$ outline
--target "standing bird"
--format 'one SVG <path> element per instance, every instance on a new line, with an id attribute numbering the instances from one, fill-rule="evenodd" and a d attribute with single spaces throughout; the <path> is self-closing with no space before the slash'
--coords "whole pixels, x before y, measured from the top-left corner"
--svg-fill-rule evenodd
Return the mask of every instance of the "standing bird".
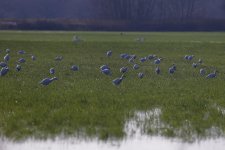
<path id="1" fill-rule="evenodd" d="M 144 63 L 147 59 L 147 57 L 143 57 L 145 58 L 140 58 L 140 62 Z"/>
<path id="2" fill-rule="evenodd" d="M 10 49 L 7 48 L 6 51 L 6 53 L 10 53 Z"/>
<path id="3" fill-rule="evenodd" d="M 205 69 L 201 68 L 200 71 L 200 75 L 204 76 L 206 73 Z"/>
<path id="4" fill-rule="evenodd" d="M 197 63 L 193 63 L 192 66 L 193 68 L 197 68 L 198 64 L 197 66 Z"/>
<path id="5" fill-rule="evenodd" d="M 174 68 L 170 67 L 168 71 L 170 73 L 168 74 L 173 74 L 175 72 Z"/>
<path id="6" fill-rule="evenodd" d="M 78 71 L 79 69 L 79 67 L 75 65 L 73 65 L 72 67 L 71 65 L 71 70 L 74 71 Z"/>
<path id="7" fill-rule="evenodd" d="M 17 61 L 20 63 L 25 63 L 27 61 L 23 58 L 21 58 Z"/>
<path id="8" fill-rule="evenodd" d="M 138 78 L 142 79 L 144 77 L 144 73 L 138 73 Z"/>
<path id="9" fill-rule="evenodd" d="M 120 70 L 121 73 L 125 73 L 129 70 L 128 69 L 127 67 L 124 67 L 120 68 Z"/>
<path id="10" fill-rule="evenodd" d="M 36 59 L 37 58 L 33 55 L 32 54 L 31 58 L 34 62 Z"/>
<path id="11" fill-rule="evenodd" d="M 21 69 L 21 66 L 17 64 L 16 67 L 16 71 L 18 71 L 18 73 Z"/>
<path id="12" fill-rule="evenodd" d="M 55 59 L 55 61 L 62 61 L 63 57 L 61 56 L 56 56 Z"/>
<path id="13" fill-rule="evenodd" d="M 111 75 L 111 73 L 110 69 L 104 69 L 100 71 L 102 72 L 102 73 L 106 75 Z"/>
<path id="14" fill-rule="evenodd" d="M 122 76 L 113 80 L 112 83 L 116 86 L 120 85 L 123 80 L 125 76 L 123 74 Z"/>
<path id="15" fill-rule="evenodd" d="M 186 55 L 184 57 L 185 60 L 188 60 L 188 57 L 190 56 Z"/>
<path id="16" fill-rule="evenodd" d="M 0 62 L 0 67 L 6 67 L 8 65 L 4 62 Z"/>
<path id="17" fill-rule="evenodd" d="M 160 64 L 160 63 L 162 59 L 163 58 L 159 58 L 155 60 L 154 59 L 154 64 Z"/>
<path id="18" fill-rule="evenodd" d="M 7 67 L 3 67 L 0 71 L 0 76 L 3 76 L 7 74 L 9 70 L 9 68 Z"/>
<path id="19" fill-rule="evenodd" d="M 175 64 L 174 63 L 171 67 L 175 72 L 176 70 L 177 69 Z"/>
<path id="20" fill-rule="evenodd" d="M 106 54 L 108 58 L 109 57 L 112 55 L 112 51 L 110 49 L 109 52 L 108 50 Z"/>
<path id="21" fill-rule="evenodd" d="M 50 68 L 49 72 L 50 74 L 54 74 L 55 73 L 55 69 L 54 68 Z"/>
<path id="22" fill-rule="evenodd" d="M 156 74 L 160 74 L 160 68 L 157 66 L 155 69 Z"/>
<path id="23" fill-rule="evenodd" d="M 46 78 L 39 82 L 41 83 L 39 84 L 46 85 L 44 86 L 48 85 L 55 80 L 59 80 L 55 77 L 51 78 Z"/>
<path id="24" fill-rule="evenodd" d="M 217 76 L 216 71 L 217 73 L 216 69 L 214 72 L 207 75 L 206 78 L 209 78 L 207 79 L 211 78 L 215 78 Z"/>
<path id="25" fill-rule="evenodd" d="M 202 64 L 203 60 L 202 62 L 202 59 L 199 59 L 198 62 L 200 64 Z"/>
<path id="26" fill-rule="evenodd" d="M 24 50 L 20 50 L 19 49 L 18 54 L 25 54 L 25 51 Z"/>
<path id="27" fill-rule="evenodd" d="M 4 57 L 4 61 L 7 62 L 11 59 L 10 58 L 9 54 L 6 54 Z"/>
<path id="28" fill-rule="evenodd" d="M 134 64 L 133 67 L 134 71 L 135 70 L 139 69 L 139 65 L 138 64 Z"/>
<path id="29" fill-rule="evenodd" d="M 188 60 L 192 60 L 194 56 L 195 55 L 190 55 L 189 57 L 188 55 Z"/>
<path id="30" fill-rule="evenodd" d="M 101 71 L 105 69 L 109 69 L 109 70 L 111 69 L 107 66 L 109 65 L 102 65 L 100 68 Z"/>

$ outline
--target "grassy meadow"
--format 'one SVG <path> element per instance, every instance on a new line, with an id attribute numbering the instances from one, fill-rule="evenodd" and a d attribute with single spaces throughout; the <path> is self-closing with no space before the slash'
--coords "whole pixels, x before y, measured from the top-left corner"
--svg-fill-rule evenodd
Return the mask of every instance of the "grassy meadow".
<path id="1" fill-rule="evenodd" d="M 158 107 L 162 112 L 160 119 L 166 126 L 161 128 L 153 129 L 149 126 L 145 126 L 145 133 L 151 135 L 160 135 L 170 137 L 208 138 L 212 136 L 209 131 L 215 130 L 216 136 L 224 136 L 225 124 L 225 33 L 207 32 L 142 32 L 126 32 L 122 35 L 118 32 L 71 32 L 7 31 L 0 31 L 0 61 L 3 61 L 6 47 L 11 49 L 10 56 L 11 58 L 8 65 L 10 70 L 6 76 L 0 77 L 0 134 L 5 137 L 12 139 L 22 139 L 32 137 L 39 138 L 54 137 L 63 133 L 68 136 L 95 137 L 104 140 L 111 138 L 122 138 L 127 136 L 124 130 L 124 125 L 126 121 L 134 116 L 135 112 L 140 111 L 144 112 Z M 207 79 L 199 74 L 199 67 L 196 69 L 191 66 L 193 62 L 197 62 L 200 57 L 203 61 L 202 67 L 206 67 L 207 73 L 213 72 L 215 67 L 219 72 L 216 79 Z M 155 54 L 163 59 L 160 65 L 161 75 L 156 75 L 154 71 L 155 65 L 150 61 L 143 63 L 138 62 L 140 57 L 148 56 L 150 54 Z M 135 60 L 141 67 L 137 70 L 132 70 L 132 65 L 118 56 L 122 53 L 136 54 L 139 57 Z M 130 69 L 121 85 L 117 87 L 112 84 L 112 80 L 120 76 L 122 76 L 118 69 L 125 65 Z M 58 80 L 45 87 L 38 84 L 43 78 L 56 76 Z M 112 71 L 112 76 L 107 76 L 100 73 L 99 67 L 104 64 L 108 64 Z M 21 57 L 25 58 L 26 62 L 22 65 L 22 69 L 19 73 L 15 69 L 16 61 Z M 177 71 L 172 75 L 168 74 L 168 69 L 174 62 L 177 66 Z M 83 41 L 77 44 L 72 43 L 73 34 L 79 36 Z M 72 72 L 69 67 L 74 64 L 79 65 L 81 71 L 77 72 Z M 194 61 L 188 62 L 183 59 L 184 55 L 191 55 L 195 55 Z M 143 72 L 146 74 L 142 80 L 137 77 L 137 72 Z M 105 52 L 110 49 L 113 51 L 112 57 L 107 58 Z M 54 67 L 56 71 L 55 75 L 49 75 L 49 68 Z M 145 41 L 142 44 L 134 40 L 139 37 L 144 37 Z M 53 59 L 57 56 L 63 56 L 64 58 L 61 62 L 57 62 Z M 17 51 L 22 49 L 26 51 L 26 55 L 18 55 Z M 34 54 L 37 58 L 36 62 L 31 60 L 30 54 Z"/>

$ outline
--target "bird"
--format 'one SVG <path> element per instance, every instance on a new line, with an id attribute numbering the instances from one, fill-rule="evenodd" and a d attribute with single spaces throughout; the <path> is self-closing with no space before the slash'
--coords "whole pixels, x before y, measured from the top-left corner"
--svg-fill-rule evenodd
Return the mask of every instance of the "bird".
<path id="1" fill-rule="evenodd" d="M 140 58 L 140 62 L 142 62 L 142 63 L 146 61 L 147 59 L 147 57 L 142 57 L 144 58 Z"/>
<path id="2" fill-rule="evenodd" d="M 55 69 L 54 68 L 50 68 L 49 72 L 50 74 L 54 74 L 55 73 Z"/>
<path id="3" fill-rule="evenodd" d="M 0 67 L 6 67 L 8 65 L 4 62 L 0 62 Z"/>
<path id="4" fill-rule="evenodd" d="M 122 58 L 124 58 L 129 54 L 124 53 L 122 54 L 120 54 L 121 59 Z"/>
<path id="5" fill-rule="evenodd" d="M 106 54 L 108 58 L 109 57 L 112 55 L 112 51 L 110 49 L 109 52 L 108 50 Z"/>
<path id="6" fill-rule="evenodd" d="M 163 58 L 159 58 L 155 60 L 154 59 L 154 64 L 160 64 L 160 63 L 162 59 Z"/>
<path id="7" fill-rule="evenodd" d="M 9 68 L 7 67 L 3 67 L 0 71 L 0 76 L 3 76 L 7 74 L 9 70 Z"/>
<path id="8" fill-rule="evenodd" d="M 134 71 L 135 70 L 139 69 L 139 65 L 138 64 L 134 64 L 133 67 Z"/>
<path id="9" fill-rule="evenodd" d="M 176 70 L 177 69 L 175 64 L 174 63 L 171 67 L 171 69 L 172 67 L 175 72 Z"/>
<path id="10" fill-rule="evenodd" d="M 101 71 L 105 69 L 109 69 L 109 70 L 111 69 L 107 66 L 109 65 L 104 65 L 100 66 L 100 69 Z"/>
<path id="11" fill-rule="evenodd" d="M 188 60 L 188 57 L 190 56 L 186 55 L 184 57 L 185 60 Z"/>
<path id="12" fill-rule="evenodd" d="M 175 71 L 173 67 L 170 67 L 168 71 L 170 74 L 173 74 Z"/>
<path id="13" fill-rule="evenodd" d="M 74 71 L 78 71 L 79 69 L 79 67 L 75 65 L 73 65 L 72 67 L 71 65 L 71 70 Z"/>
<path id="14" fill-rule="evenodd" d="M 194 56 L 195 55 L 190 55 L 189 57 L 188 55 L 188 60 L 192 60 Z"/>
<path id="15" fill-rule="evenodd" d="M 36 59 L 37 58 L 33 55 L 32 54 L 31 58 L 34 62 Z"/>
<path id="16" fill-rule="evenodd" d="M 55 59 L 57 61 L 62 61 L 63 57 L 61 56 L 56 56 Z"/>
<path id="17" fill-rule="evenodd" d="M 131 58 L 131 55 L 126 55 L 124 58 L 128 60 Z"/>
<path id="18" fill-rule="evenodd" d="M 20 50 L 19 49 L 18 54 L 25 54 L 25 51 L 24 50 Z"/>
<path id="19" fill-rule="evenodd" d="M 155 69 L 156 74 L 160 74 L 160 68 L 157 66 Z"/>
<path id="20" fill-rule="evenodd" d="M 6 53 L 10 53 L 10 49 L 8 47 L 6 50 Z"/>
<path id="21" fill-rule="evenodd" d="M 142 79 L 144 77 L 144 73 L 140 72 L 139 74 L 138 72 L 138 78 Z"/>
<path id="22" fill-rule="evenodd" d="M 27 61 L 23 58 L 21 58 L 17 61 L 20 63 L 25 63 Z"/>
<path id="23" fill-rule="evenodd" d="M 150 54 L 152 55 L 148 55 L 148 59 L 150 60 L 154 59 L 154 55 Z"/>
<path id="24" fill-rule="evenodd" d="M 100 71 L 102 72 L 102 73 L 106 75 L 111 75 L 111 73 L 110 69 L 104 69 Z"/>
<path id="25" fill-rule="evenodd" d="M 16 71 L 20 71 L 21 70 L 21 66 L 17 64 L 16 67 Z"/>
<path id="26" fill-rule="evenodd" d="M 10 58 L 9 54 L 6 54 L 4 57 L 4 61 L 7 62 L 11 59 Z"/>
<path id="27" fill-rule="evenodd" d="M 52 77 L 54 78 L 46 78 L 39 82 L 41 84 L 45 86 L 49 85 L 49 84 L 55 80 L 58 80 L 57 77 Z"/>
<path id="28" fill-rule="evenodd" d="M 205 69 L 201 68 L 200 71 L 200 75 L 202 75 L 202 76 L 206 74 L 206 73 Z"/>
<path id="29" fill-rule="evenodd" d="M 202 59 L 199 59 L 198 62 L 200 64 L 202 64 L 203 60 L 202 62 Z"/>
<path id="30" fill-rule="evenodd" d="M 123 74 L 121 77 L 117 78 L 112 81 L 113 85 L 117 86 L 121 84 L 121 83 L 125 77 Z"/>
<path id="31" fill-rule="evenodd" d="M 193 68 L 197 68 L 198 64 L 197 63 L 193 63 L 192 66 Z"/>
<path id="32" fill-rule="evenodd" d="M 217 76 L 216 71 L 217 73 L 216 69 L 214 72 L 207 75 L 206 78 L 209 78 L 207 79 L 211 78 L 215 78 Z"/>
<path id="33" fill-rule="evenodd" d="M 127 67 L 124 67 L 120 68 L 120 70 L 121 73 L 125 73 L 129 70 L 128 69 Z"/>

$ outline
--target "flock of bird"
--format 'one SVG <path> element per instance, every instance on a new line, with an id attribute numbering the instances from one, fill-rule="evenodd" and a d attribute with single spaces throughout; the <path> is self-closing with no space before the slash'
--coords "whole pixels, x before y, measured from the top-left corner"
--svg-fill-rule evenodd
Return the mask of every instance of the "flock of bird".
<path id="1" fill-rule="evenodd" d="M 157 56 L 152 54 L 145 57 L 143 57 L 139 59 L 140 63 L 143 63 L 147 61 L 152 61 L 152 63 L 156 65 L 155 68 L 155 72 L 158 76 L 161 72 L 159 65 L 163 59 L 163 58 Z M 5 76 L 9 71 L 8 63 L 10 60 L 10 49 L 5 49 L 6 54 L 3 59 L 5 60 L 1 62 L 0 61 L 0 65 L 1 69 L 0 72 L 0 76 Z M 133 54 L 133 55 L 128 54 L 126 53 L 122 53 L 121 55 L 120 53 L 120 58 L 126 60 L 131 64 L 132 64 L 132 69 L 137 71 L 140 67 L 140 65 L 134 62 L 137 61 L 137 56 Z M 207 78 L 215 78 L 217 74 L 217 71 L 215 70 L 211 73 L 207 75 L 206 74 L 206 70 L 203 68 L 201 68 L 202 61 L 200 58 L 197 63 L 193 62 L 192 65 L 193 68 L 198 68 L 196 67 L 200 66 L 200 68 L 199 72 L 201 76 L 205 76 Z M 125 74 L 129 71 L 129 67 L 124 66 L 119 69 L 119 70 L 122 75 L 116 79 L 112 80 L 112 83 L 116 86 L 120 85 L 123 80 L 125 79 Z M 112 72 L 109 66 L 107 65 L 103 65 L 100 67 L 100 71 L 102 74 L 111 76 Z M 39 83 L 43 85 L 48 85 L 54 81 L 57 80 L 57 77 L 50 78 L 48 77 L 40 81 Z M 22 68 L 21 64 L 25 63 L 27 61 L 23 58 L 19 58 L 16 64 L 15 69 L 15 70 L 19 72 Z M 174 74 L 176 72 L 177 68 L 175 64 L 172 64 L 168 69 L 168 73 L 170 74 Z M 184 58 L 185 61 L 192 61 L 194 57 L 194 55 L 185 55 Z M 72 65 L 70 69 L 73 71 L 79 71 L 79 67 L 76 65 Z M 48 73 L 52 75 L 56 73 L 54 68 L 50 68 Z M 143 72 L 139 72 L 137 76 L 137 77 L 141 79 L 145 76 Z M 55 61 L 62 61 L 64 57 L 60 56 L 56 56 L 58 57 L 55 57 Z M 19 55 L 24 55 L 26 52 L 24 50 L 20 50 L 16 53 Z M 112 55 L 112 51 L 110 50 L 106 52 L 106 57 L 111 57 Z M 31 55 L 31 60 L 35 62 L 36 58 L 34 55 Z"/>
<path id="2" fill-rule="evenodd" d="M 8 62 L 10 61 L 10 49 L 7 49 L 5 50 L 6 54 L 3 59 L 5 60 L 1 62 L 0 61 L 0 66 L 1 68 L 0 73 L 0 77 L 5 76 L 10 70 L 8 66 Z M 50 84 L 52 82 L 58 79 L 56 78 L 58 77 L 54 77 L 52 78 L 47 77 L 45 78 L 39 82 L 40 84 L 45 85 L 45 86 Z M 19 58 L 17 62 L 16 63 L 15 69 L 17 72 L 21 71 L 22 67 L 21 64 L 25 63 L 27 61 L 23 58 Z M 79 69 L 80 68 L 76 65 L 72 65 L 70 69 L 73 71 L 78 71 Z M 26 52 L 24 50 L 20 50 L 16 53 L 19 55 L 24 55 Z M 54 73 L 55 75 L 55 70 L 54 68 L 50 68 L 49 70 L 49 74 L 53 75 Z M 61 56 L 57 56 L 56 58 L 55 56 L 55 61 L 60 61 L 64 58 Z M 32 61 L 36 61 L 36 59 L 35 55 L 31 55 L 31 59 Z"/>
<path id="3" fill-rule="evenodd" d="M 140 63 L 143 63 L 147 61 L 151 61 L 156 65 L 155 70 L 155 72 L 158 76 L 161 72 L 159 65 L 163 59 L 164 58 L 158 57 L 155 55 L 152 54 L 145 57 L 142 57 L 139 59 Z M 199 59 L 197 63 L 193 62 L 192 65 L 193 68 L 198 68 L 196 67 L 200 66 L 199 72 L 201 76 L 204 76 L 209 79 L 210 78 L 215 78 L 217 74 L 217 71 L 215 70 L 211 73 L 206 75 L 206 69 L 200 65 L 203 63 L 201 59 Z M 134 62 L 137 60 L 137 56 L 133 54 L 133 55 L 128 54 L 126 53 L 122 53 L 121 55 L 120 53 L 120 58 L 122 59 L 129 60 L 127 61 L 133 65 L 132 69 L 134 70 L 138 70 L 140 67 L 140 65 Z M 129 68 L 125 66 L 124 66 L 120 68 L 121 77 L 119 77 L 113 80 L 112 83 L 117 86 L 121 84 L 121 83 L 125 77 L 125 73 L 128 72 Z M 103 74 L 111 76 L 112 74 L 112 73 L 109 66 L 107 65 L 102 65 L 100 68 L 100 72 Z M 177 68 L 175 64 L 172 64 L 168 69 L 168 73 L 170 74 L 174 74 L 176 72 Z M 193 60 L 194 56 L 195 55 L 185 55 L 184 58 L 185 61 L 189 61 L 190 62 Z M 139 72 L 137 75 L 137 77 L 141 79 L 144 77 L 144 73 L 143 72 Z M 112 55 L 112 51 L 110 50 L 106 52 L 106 56 L 109 57 L 113 56 Z"/>

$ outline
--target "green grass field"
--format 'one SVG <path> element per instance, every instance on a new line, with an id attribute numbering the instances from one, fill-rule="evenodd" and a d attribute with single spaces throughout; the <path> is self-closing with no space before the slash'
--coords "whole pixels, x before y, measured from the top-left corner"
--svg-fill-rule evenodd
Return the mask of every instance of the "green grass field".
<path id="1" fill-rule="evenodd" d="M 62 133 L 69 136 L 78 136 L 97 137 L 104 140 L 110 138 L 122 138 L 126 136 L 124 129 L 124 125 L 127 120 L 133 117 L 135 112 L 140 111 L 144 112 L 156 108 L 161 109 L 162 113 L 159 119 L 167 126 L 156 130 L 149 126 L 145 126 L 145 133 L 152 135 L 161 135 L 171 137 L 185 137 L 192 138 L 195 136 L 202 138 L 211 137 L 208 131 L 214 127 L 216 135 L 224 136 L 225 124 L 225 33 L 205 32 L 167 32 L 163 33 L 157 32 L 144 33 L 128 32 L 121 36 L 119 32 L 47 32 L 31 31 L 27 32 L 15 31 L 0 31 L 0 49 L 4 50 L 7 48 L 11 48 L 9 65 L 10 71 L 6 76 L 0 77 L 0 135 L 14 139 L 22 139 L 30 137 L 43 138 L 56 136 Z M 160 66 L 162 72 L 160 76 L 154 73 L 155 65 L 149 61 L 142 64 L 136 60 L 141 66 L 139 70 L 132 70 L 132 65 L 118 56 L 122 53 L 136 54 L 138 58 L 153 54 L 164 58 Z M 213 79 L 207 79 L 199 75 L 199 68 L 195 69 L 191 66 L 192 62 L 188 62 L 183 59 L 186 54 L 195 55 L 193 62 L 201 58 L 207 69 L 207 73 L 211 73 L 215 67 L 219 72 L 217 78 Z M 119 68 L 127 65 L 130 69 L 121 85 L 116 88 L 112 83 L 113 79 L 120 76 Z M 46 87 L 40 85 L 39 82 L 46 77 L 52 77 L 49 73 L 50 67 L 55 67 L 56 71 L 55 75 L 59 79 Z M 99 67 L 104 64 L 108 64 L 112 70 L 112 76 L 106 76 L 100 73 Z M 22 72 L 15 72 L 15 66 L 16 62 L 20 57 L 24 57 L 27 61 L 22 64 Z M 168 69 L 174 62 L 177 66 L 177 72 L 173 75 L 168 75 Z M 83 41 L 77 44 L 72 43 L 72 38 L 76 33 Z M 74 64 L 78 64 L 80 68 L 80 72 L 72 72 L 69 67 Z M 112 49 L 113 53 L 112 58 L 108 58 L 104 55 L 108 49 Z M 144 72 L 146 76 L 142 79 L 137 79 L 137 72 Z M 146 38 L 145 42 L 141 43 L 136 42 L 135 39 L 142 36 Z M 57 62 L 53 59 L 61 54 L 64 58 L 62 62 Z M 27 54 L 20 56 L 16 53 L 21 49 L 25 50 Z M 29 54 L 33 54 L 37 57 L 37 61 L 32 61 Z M 0 54 L 1 62 L 6 53 L 3 50 Z M 177 131 L 182 132 L 178 134 Z"/>

